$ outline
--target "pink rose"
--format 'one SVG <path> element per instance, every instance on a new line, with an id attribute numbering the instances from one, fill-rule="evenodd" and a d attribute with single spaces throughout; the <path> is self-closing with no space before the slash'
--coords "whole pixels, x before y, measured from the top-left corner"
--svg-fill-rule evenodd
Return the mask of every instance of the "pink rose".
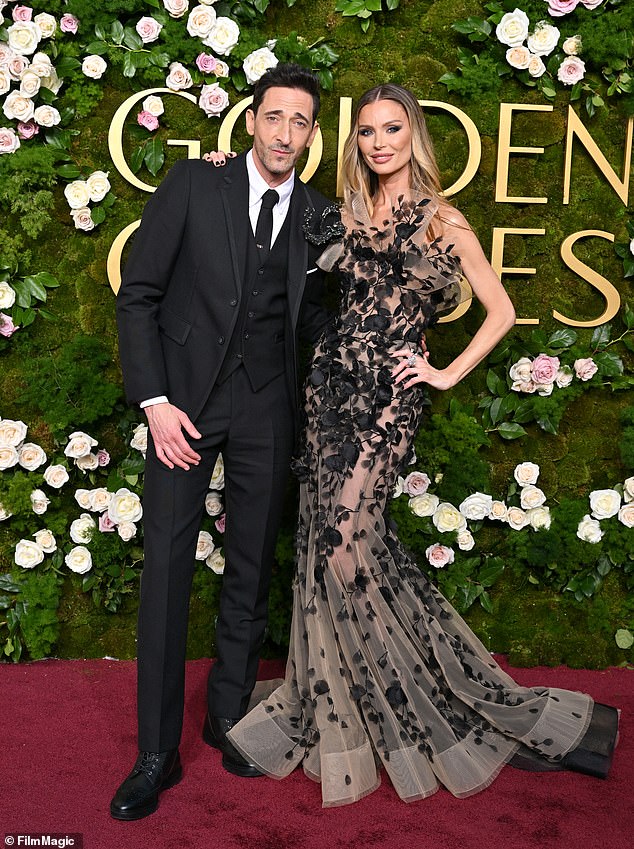
<path id="1" fill-rule="evenodd" d="M 157 40 L 160 34 L 162 28 L 162 24 L 152 17 L 144 16 L 136 23 L 136 31 L 141 38 L 144 44 L 153 42 Z"/>
<path id="2" fill-rule="evenodd" d="M 208 117 L 214 117 L 219 115 L 229 104 L 229 98 L 227 93 L 220 87 L 218 83 L 212 83 L 214 84 L 202 86 L 198 104 L 201 107 Z"/>
<path id="3" fill-rule="evenodd" d="M 223 513 L 215 522 L 215 526 L 219 533 L 225 533 L 226 513 Z"/>
<path id="4" fill-rule="evenodd" d="M 591 10 L 597 7 L 604 1 L 602 0 L 579 0 L 585 8 Z"/>
<path id="5" fill-rule="evenodd" d="M 551 16 L 563 16 L 573 11 L 578 4 L 579 0 L 548 0 L 548 4 L 549 6 L 548 11 Z"/>
<path id="6" fill-rule="evenodd" d="M 427 490 L 431 482 L 427 474 L 415 471 L 409 474 L 405 479 L 403 483 L 403 489 L 405 493 L 411 496 L 423 495 Z"/>
<path id="7" fill-rule="evenodd" d="M 549 384 L 553 383 L 560 368 L 560 362 L 558 358 L 549 356 L 545 354 L 539 354 L 532 363 L 531 377 L 532 381 L 537 384 Z"/>
<path id="8" fill-rule="evenodd" d="M 138 114 L 137 119 L 138 124 L 146 129 L 150 131 L 156 130 L 159 126 L 159 122 L 156 116 L 152 115 L 150 112 L 143 110 Z"/>
<path id="9" fill-rule="evenodd" d="M 62 32 L 72 34 L 76 34 L 78 30 L 79 24 L 79 19 L 73 15 L 69 13 L 65 13 L 60 20 L 60 28 Z"/>
<path id="10" fill-rule="evenodd" d="M 214 73 L 216 66 L 216 59 L 210 54 L 200 53 L 196 60 L 196 64 L 199 70 L 203 73 Z"/>
<path id="11" fill-rule="evenodd" d="M 27 122 L 19 122 L 17 126 L 18 134 L 21 139 L 27 140 L 39 133 L 39 125 L 34 120 L 30 120 Z"/>
<path id="12" fill-rule="evenodd" d="M 110 461 L 110 456 L 108 452 L 104 449 L 99 449 L 97 453 L 97 458 L 98 466 L 103 467 L 107 466 Z"/>
<path id="13" fill-rule="evenodd" d="M 32 20 L 33 12 L 32 8 L 21 5 L 13 7 L 12 17 L 15 22 L 27 22 Z"/>
<path id="14" fill-rule="evenodd" d="M 0 313 L 0 336 L 8 338 L 15 332 L 20 328 L 14 325 L 11 317 L 3 313 Z"/>
<path id="15" fill-rule="evenodd" d="M 576 360 L 574 363 L 574 368 L 576 376 L 583 381 L 588 381 L 597 373 L 598 368 L 592 358 L 582 358 Z"/>
<path id="16" fill-rule="evenodd" d="M 0 130 L 0 154 L 12 153 L 20 147 L 20 140 L 18 136 L 12 128 L 1 127 Z"/>
<path id="17" fill-rule="evenodd" d="M 439 543 L 437 543 L 427 548 L 425 554 L 430 564 L 436 568 L 441 568 L 454 562 L 454 552 L 451 548 L 444 546 Z"/>
<path id="18" fill-rule="evenodd" d="M 559 81 L 566 85 L 573 85 L 579 82 L 584 78 L 585 72 L 585 63 L 577 56 L 568 56 L 563 61 L 559 67 L 557 74 Z"/>
<path id="19" fill-rule="evenodd" d="M 29 61 L 26 56 L 18 55 L 14 55 L 9 60 L 6 66 L 9 73 L 13 80 L 17 81 L 20 80 L 23 73 L 29 65 Z"/>
<path id="20" fill-rule="evenodd" d="M 98 523 L 99 531 L 103 533 L 114 532 L 116 527 L 116 523 L 111 520 L 106 509 L 106 511 L 100 514 Z"/>

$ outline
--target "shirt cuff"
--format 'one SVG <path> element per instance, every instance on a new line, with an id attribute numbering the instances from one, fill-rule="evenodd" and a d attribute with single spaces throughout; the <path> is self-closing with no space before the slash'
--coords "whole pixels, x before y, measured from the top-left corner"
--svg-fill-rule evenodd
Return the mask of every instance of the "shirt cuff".
<path id="1" fill-rule="evenodd" d="M 167 396 L 158 396 L 142 401 L 139 406 L 143 409 L 150 406 L 162 403 L 169 403 Z"/>

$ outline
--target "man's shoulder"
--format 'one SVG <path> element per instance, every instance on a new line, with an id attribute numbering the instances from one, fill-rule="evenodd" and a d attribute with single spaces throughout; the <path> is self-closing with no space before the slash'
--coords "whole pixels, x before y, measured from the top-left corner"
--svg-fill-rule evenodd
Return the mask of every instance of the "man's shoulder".
<path id="1" fill-rule="evenodd" d="M 320 192 L 308 185 L 302 184 L 307 193 L 311 203 L 311 206 L 320 212 L 328 206 L 332 204 L 333 201 L 326 197 Z"/>
<path id="2" fill-rule="evenodd" d="M 218 183 L 236 174 L 244 165 L 242 158 L 227 160 L 226 165 L 220 168 L 202 159 L 182 159 L 173 164 L 166 176 L 173 180 L 191 180 L 194 184 L 202 180 L 205 184 Z"/>

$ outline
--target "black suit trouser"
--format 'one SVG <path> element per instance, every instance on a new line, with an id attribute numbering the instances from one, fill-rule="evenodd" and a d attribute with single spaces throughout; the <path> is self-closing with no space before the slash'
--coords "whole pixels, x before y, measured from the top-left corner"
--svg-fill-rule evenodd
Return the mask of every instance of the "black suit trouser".
<path id="1" fill-rule="evenodd" d="M 293 416 L 284 373 L 256 393 L 251 389 L 245 369 L 241 367 L 223 383 L 215 387 L 195 424 L 203 437 L 197 441 L 186 437 L 202 458 L 197 468 L 170 470 L 158 460 L 149 439 L 144 486 L 144 531 L 145 561 L 142 575 L 138 627 L 138 714 L 140 750 L 163 751 L 179 746 L 183 718 L 185 661 L 189 605 L 198 534 L 211 475 L 219 452 L 224 458 L 226 526 L 224 537 L 225 568 L 216 629 L 216 659 L 208 680 L 209 711 L 218 716 L 237 718 L 244 714 L 256 679 L 259 656 L 267 619 L 269 583 L 277 533 L 283 505 L 293 441 Z"/>

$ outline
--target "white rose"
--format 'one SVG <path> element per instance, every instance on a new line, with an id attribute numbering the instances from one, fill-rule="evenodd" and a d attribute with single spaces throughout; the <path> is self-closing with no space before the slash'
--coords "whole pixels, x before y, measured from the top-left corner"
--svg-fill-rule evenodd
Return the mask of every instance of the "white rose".
<path id="1" fill-rule="evenodd" d="M 97 80 L 101 78 L 107 69 L 107 63 L 100 55 L 90 55 L 85 57 L 82 63 L 82 71 L 85 76 Z"/>
<path id="2" fill-rule="evenodd" d="M 556 385 L 560 388 L 565 388 L 570 385 L 573 379 L 573 374 L 572 370 L 569 366 L 561 366 L 557 373 L 555 380 Z"/>
<path id="3" fill-rule="evenodd" d="M 507 63 L 512 67 L 520 70 L 528 68 L 531 60 L 531 54 L 527 47 L 523 45 L 517 45 L 519 46 L 510 47 L 505 54 Z"/>
<path id="4" fill-rule="evenodd" d="M 198 537 L 196 553 L 196 560 L 206 560 L 212 553 L 215 547 L 211 534 L 206 531 L 200 531 Z"/>
<path id="5" fill-rule="evenodd" d="M 86 490 L 81 490 L 81 492 L 88 492 L 87 499 L 90 510 L 97 512 L 102 512 L 108 509 L 112 499 L 112 493 L 108 491 L 105 487 L 99 487 L 90 491 Z M 75 497 L 77 498 L 77 492 Z"/>
<path id="6" fill-rule="evenodd" d="M 37 515 L 43 515 L 47 510 L 50 501 L 44 492 L 40 488 L 32 491 L 30 496 L 33 512 Z"/>
<path id="7" fill-rule="evenodd" d="M 516 46 L 522 44 L 527 37 L 529 26 L 529 19 L 525 12 L 517 8 L 512 12 L 506 13 L 499 22 L 496 28 L 496 38 L 503 44 L 510 46 Z"/>
<path id="8" fill-rule="evenodd" d="M 11 517 L 13 514 L 6 508 L 4 506 L 1 502 L 0 504 L 0 521 L 4 521 Z"/>
<path id="9" fill-rule="evenodd" d="M 5 99 L 3 106 L 3 111 L 6 117 L 10 120 L 16 120 L 26 122 L 30 120 L 34 114 L 34 105 L 31 99 L 22 95 L 19 91 L 15 90 L 9 93 Z"/>
<path id="10" fill-rule="evenodd" d="M 79 545 L 72 549 L 65 557 L 65 562 L 69 569 L 74 572 L 80 574 L 84 574 L 92 568 L 92 557 L 90 551 L 83 546 Z"/>
<path id="11" fill-rule="evenodd" d="M 87 182 L 82 180 L 75 180 L 67 185 L 64 190 L 64 194 L 71 209 L 76 210 L 82 208 L 87 207 L 90 200 L 90 195 Z"/>
<path id="12" fill-rule="evenodd" d="M 430 564 L 436 568 L 441 568 L 454 562 L 455 556 L 454 551 L 450 548 L 439 543 L 427 547 L 425 554 Z"/>
<path id="13" fill-rule="evenodd" d="M 624 500 L 627 502 L 634 500 L 634 476 L 633 476 L 626 479 L 623 484 L 624 496 Z"/>
<path id="14" fill-rule="evenodd" d="M 54 107 L 47 105 L 41 105 L 34 110 L 34 119 L 38 125 L 45 127 L 53 127 L 60 123 L 61 119 L 61 116 L 58 110 Z"/>
<path id="15" fill-rule="evenodd" d="M 402 476 L 398 476 L 394 489 L 392 493 L 392 498 L 397 498 L 404 493 L 404 479 Z"/>
<path id="16" fill-rule="evenodd" d="M 131 447 L 141 452 L 145 458 L 147 450 L 148 426 L 144 424 L 138 424 L 133 431 L 133 437 L 130 443 Z"/>
<path id="17" fill-rule="evenodd" d="M 489 515 L 493 501 L 491 496 L 480 492 L 477 492 L 465 498 L 459 506 L 460 513 L 468 519 L 473 520 L 481 520 L 485 518 Z"/>
<path id="18" fill-rule="evenodd" d="M 527 381 L 513 381 L 511 388 L 513 391 L 526 393 L 531 394 L 535 392 L 537 388 L 536 384 L 531 380 Z"/>
<path id="19" fill-rule="evenodd" d="M 539 78 L 544 74 L 546 70 L 546 66 L 540 56 L 531 54 L 530 59 L 528 66 L 528 71 L 530 76 L 534 78 Z"/>
<path id="20" fill-rule="evenodd" d="M 19 451 L 19 462 L 20 466 L 28 471 L 33 471 L 46 462 L 47 458 L 46 454 L 41 447 L 33 443 L 24 443 Z"/>
<path id="21" fill-rule="evenodd" d="M 0 309 L 4 310 L 12 307 L 16 299 L 16 295 L 14 289 L 5 281 L 0 281 Z"/>
<path id="22" fill-rule="evenodd" d="M 20 80 L 20 86 L 19 91 L 22 96 L 32 98 L 37 94 L 41 86 L 41 80 L 39 76 L 31 70 L 27 68 L 22 74 Z"/>
<path id="23" fill-rule="evenodd" d="M 164 113 L 164 105 L 161 97 L 155 95 L 151 95 L 146 97 L 142 105 L 142 109 L 152 115 L 158 117 Z"/>
<path id="24" fill-rule="evenodd" d="M 217 492 L 209 491 L 205 499 L 205 510 L 211 517 L 220 515 L 223 511 L 224 507 L 221 499 Z"/>
<path id="25" fill-rule="evenodd" d="M 109 172 L 105 172 L 99 170 L 94 172 L 88 177 L 86 182 L 89 194 L 90 200 L 94 202 L 99 202 L 103 200 L 111 189 L 111 185 L 108 179 Z"/>
<path id="26" fill-rule="evenodd" d="M 507 521 L 510 527 L 515 530 L 520 530 L 529 524 L 529 518 L 523 509 L 514 506 L 507 509 Z"/>
<path id="27" fill-rule="evenodd" d="M 409 499 L 408 505 L 413 514 L 420 517 L 430 517 L 434 515 L 439 505 L 439 498 L 435 495 L 428 492 Z"/>
<path id="28" fill-rule="evenodd" d="M 11 78 L 15 81 L 19 81 L 25 71 L 29 68 L 35 70 L 30 64 L 30 60 L 25 56 L 14 54 L 6 68 Z"/>
<path id="29" fill-rule="evenodd" d="M 403 490 L 412 497 L 424 494 L 428 489 L 431 482 L 429 476 L 423 472 L 415 471 L 407 475 L 403 483 Z"/>
<path id="30" fill-rule="evenodd" d="M 532 362 L 528 357 L 522 357 L 514 364 L 509 368 L 509 375 L 512 381 L 525 382 L 529 381 L 531 378 Z"/>
<path id="31" fill-rule="evenodd" d="M 220 575 L 223 574 L 225 566 L 225 559 L 220 549 L 215 549 L 205 561 L 207 566 L 212 569 L 213 572 Z"/>
<path id="32" fill-rule="evenodd" d="M 634 527 L 634 503 L 630 502 L 621 507 L 618 513 L 618 520 L 624 525 L 629 528 Z"/>
<path id="33" fill-rule="evenodd" d="M 456 541 L 458 546 L 460 550 L 467 551 L 472 550 L 475 545 L 475 541 L 472 533 L 468 530 L 458 533 Z"/>
<path id="34" fill-rule="evenodd" d="M 163 5 L 170 15 L 171 17 L 176 18 L 182 17 L 188 9 L 189 5 L 189 0 L 163 0 Z"/>
<path id="35" fill-rule="evenodd" d="M 33 21 L 25 21 L 23 22 L 16 22 L 7 29 L 8 40 L 8 44 L 11 50 L 20 55 L 30 55 L 35 51 L 41 39 L 41 34 L 37 24 Z"/>
<path id="36" fill-rule="evenodd" d="M 68 438 L 68 442 L 64 449 L 64 454 L 68 457 L 74 459 L 88 455 L 93 447 L 97 445 L 98 441 L 86 433 L 80 431 L 71 433 Z"/>
<path id="37" fill-rule="evenodd" d="M 533 485 L 527 485 L 522 488 L 520 494 L 520 501 L 521 507 L 525 510 L 542 506 L 546 502 L 546 497 L 543 491 L 539 488 Z"/>
<path id="38" fill-rule="evenodd" d="M 22 539 L 17 543 L 14 555 L 15 564 L 26 569 L 32 569 L 43 561 L 45 552 L 38 543 L 28 540 Z"/>
<path id="39" fill-rule="evenodd" d="M 228 17 L 218 17 L 214 26 L 203 42 L 204 45 L 209 46 L 212 50 L 220 55 L 228 55 L 239 40 L 240 30 L 238 24 Z"/>
<path id="40" fill-rule="evenodd" d="M 245 73 L 247 81 L 252 84 L 258 81 L 267 70 L 278 65 L 278 60 L 274 53 L 266 47 L 251 52 L 245 59 L 243 63 L 243 69 Z"/>
<path id="41" fill-rule="evenodd" d="M 551 523 L 551 517 L 549 508 L 544 506 L 540 506 L 528 509 L 527 514 L 531 527 L 538 531 L 542 529 L 549 530 Z"/>
<path id="42" fill-rule="evenodd" d="M 16 55 L 11 49 L 5 42 L 0 42 L 0 67 L 8 65 L 12 58 Z M 0 0 L 0 7 L 4 1 L 5 0 Z"/>
<path id="43" fill-rule="evenodd" d="M 432 518 L 432 522 L 439 532 L 443 533 L 448 532 L 461 532 L 467 529 L 466 520 L 459 510 L 447 501 L 439 504 Z"/>
<path id="44" fill-rule="evenodd" d="M 80 489 L 82 488 L 76 490 L 74 495 L 75 499 L 79 505 L 83 509 L 94 509 L 91 505 L 91 491 L 87 489 Z"/>
<path id="45" fill-rule="evenodd" d="M 193 83 L 190 73 L 185 66 L 178 62 L 172 62 L 169 67 L 169 73 L 166 79 L 166 87 L 167 87 L 173 90 L 182 90 L 191 87 Z"/>
<path id="46" fill-rule="evenodd" d="M 77 544 L 88 543 L 91 541 L 92 535 L 96 525 L 94 519 L 87 513 L 83 513 L 80 518 L 73 521 L 70 527 L 70 536 L 72 541 Z"/>
<path id="47" fill-rule="evenodd" d="M 506 522 L 508 513 L 507 507 L 504 502 L 497 500 L 492 500 L 491 507 L 488 518 L 494 520 Z"/>
<path id="48" fill-rule="evenodd" d="M 99 464 L 97 454 L 91 453 L 90 454 L 80 457 L 75 460 L 75 464 L 82 472 L 92 471 L 98 468 Z"/>
<path id="49" fill-rule="evenodd" d="M 71 209 L 70 214 L 74 222 L 75 228 L 81 231 L 88 232 L 92 231 L 96 225 L 92 217 L 90 207 L 85 206 L 75 209 Z"/>
<path id="50" fill-rule="evenodd" d="M 46 483 L 50 486 L 59 489 L 69 480 L 69 475 L 67 469 L 61 464 L 49 466 L 45 471 L 43 476 Z"/>
<path id="51" fill-rule="evenodd" d="M 49 529 L 42 529 L 33 534 L 33 535 L 37 544 L 41 547 L 44 553 L 53 553 L 57 548 L 57 544 L 54 536 Z"/>
<path id="52" fill-rule="evenodd" d="M 228 64 L 222 60 L 216 59 L 214 71 L 215 76 L 219 78 L 228 78 L 230 71 Z"/>
<path id="53" fill-rule="evenodd" d="M 137 23 L 135 28 L 143 43 L 145 44 L 153 42 L 157 40 L 159 36 L 163 26 L 160 22 L 150 16 L 143 16 Z"/>
<path id="54" fill-rule="evenodd" d="M 581 52 L 582 44 L 582 40 L 579 35 L 575 35 L 567 38 L 563 43 L 562 47 L 563 51 L 566 55 L 576 55 Z"/>
<path id="55" fill-rule="evenodd" d="M 4 470 L 12 467 L 18 464 L 19 460 L 19 455 L 17 449 L 13 446 L 0 446 L 0 470 Z"/>
<path id="56" fill-rule="evenodd" d="M 532 485 L 536 483 L 540 473 L 540 466 L 531 462 L 524 462 L 516 466 L 514 470 L 514 477 L 517 483 L 521 485 L 521 486 Z"/>
<path id="57" fill-rule="evenodd" d="M 33 19 L 33 21 L 36 25 L 42 38 L 49 38 L 54 35 L 57 27 L 57 23 L 55 17 L 47 13 L 43 12 L 36 15 Z"/>
<path id="58" fill-rule="evenodd" d="M 33 57 L 30 64 L 29 69 L 35 73 L 41 78 L 45 78 L 51 76 L 55 71 L 54 67 L 48 55 L 39 51 Z"/>
<path id="59" fill-rule="evenodd" d="M 221 454 L 219 454 L 215 464 L 209 486 L 209 489 L 216 490 L 221 490 L 224 486 L 224 462 Z"/>
<path id="60" fill-rule="evenodd" d="M 42 84 L 42 87 L 51 90 L 54 94 L 58 93 L 63 83 L 63 80 L 59 78 L 56 71 L 53 69 L 51 74 L 46 76 L 42 76 L 41 80 Z"/>
<path id="61" fill-rule="evenodd" d="M 558 28 L 541 20 L 536 26 L 535 30 L 532 34 L 528 36 L 527 43 L 530 50 L 535 54 L 539 56 L 545 56 L 550 54 L 556 47 L 560 36 L 560 32 Z"/>
<path id="62" fill-rule="evenodd" d="M 589 497 L 592 517 L 596 519 L 602 519 L 609 518 L 617 514 L 621 505 L 621 496 L 615 489 L 605 489 L 603 490 L 596 490 L 591 492 Z"/>
<path id="63" fill-rule="evenodd" d="M 548 384 L 537 384 L 537 393 L 540 395 L 545 397 L 551 395 L 554 387 L 553 382 Z"/>
<path id="64" fill-rule="evenodd" d="M 577 537 L 584 541 L 595 544 L 599 542 L 603 535 L 599 522 L 586 514 L 580 522 L 577 529 Z"/>
<path id="65" fill-rule="evenodd" d="M 187 30 L 190 35 L 194 37 L 204 38 L 210 33 L 216 22 L 217 16 L 215 10 L 204 5 L 197 5 L 189 14 L 187 22 Z"/>
<path id="66" fill-rule="evenodd" d="M 229 106 L 229 97 L 226 91 L 220 87 L 218 83 L 213 84 L 203 85 L 201 89 L 198 104 L 208 117 L 212 117 L 217 116 Z"/>
<path id="67" fill-rule="evenodd" d="M 108 515 L 111 521 L 117 524 L 128 521 L 137 523 L 141 518 L 143 513 L 141 502 L 138 496 L 126 488 L 122 488 L 113 494 L 108 510 Z"/>
<path id="68" fill-rule="evenodd" d="M 118 534 L 121 539 L 125 542 L 129 541 L 134 538 L 137 532 L 137 527 L 135 523 L 127 521 L 125 521 L 118 524 L 117 529 Z"/>
<path id="69" fill-rule="evenodd" d="M 0 421 L 0 446 L 8 446 L 19 447 L 25 439 L 28 429 L 25 423 L 20 420 L 4 419 Z"/>
<path id="70" fill-rule="evenodd" d="M 8 71 L 4 68 L 0 67 L 0 96 L 6 94 L 10 89 L 12 80 L 11 76 Z"/>

